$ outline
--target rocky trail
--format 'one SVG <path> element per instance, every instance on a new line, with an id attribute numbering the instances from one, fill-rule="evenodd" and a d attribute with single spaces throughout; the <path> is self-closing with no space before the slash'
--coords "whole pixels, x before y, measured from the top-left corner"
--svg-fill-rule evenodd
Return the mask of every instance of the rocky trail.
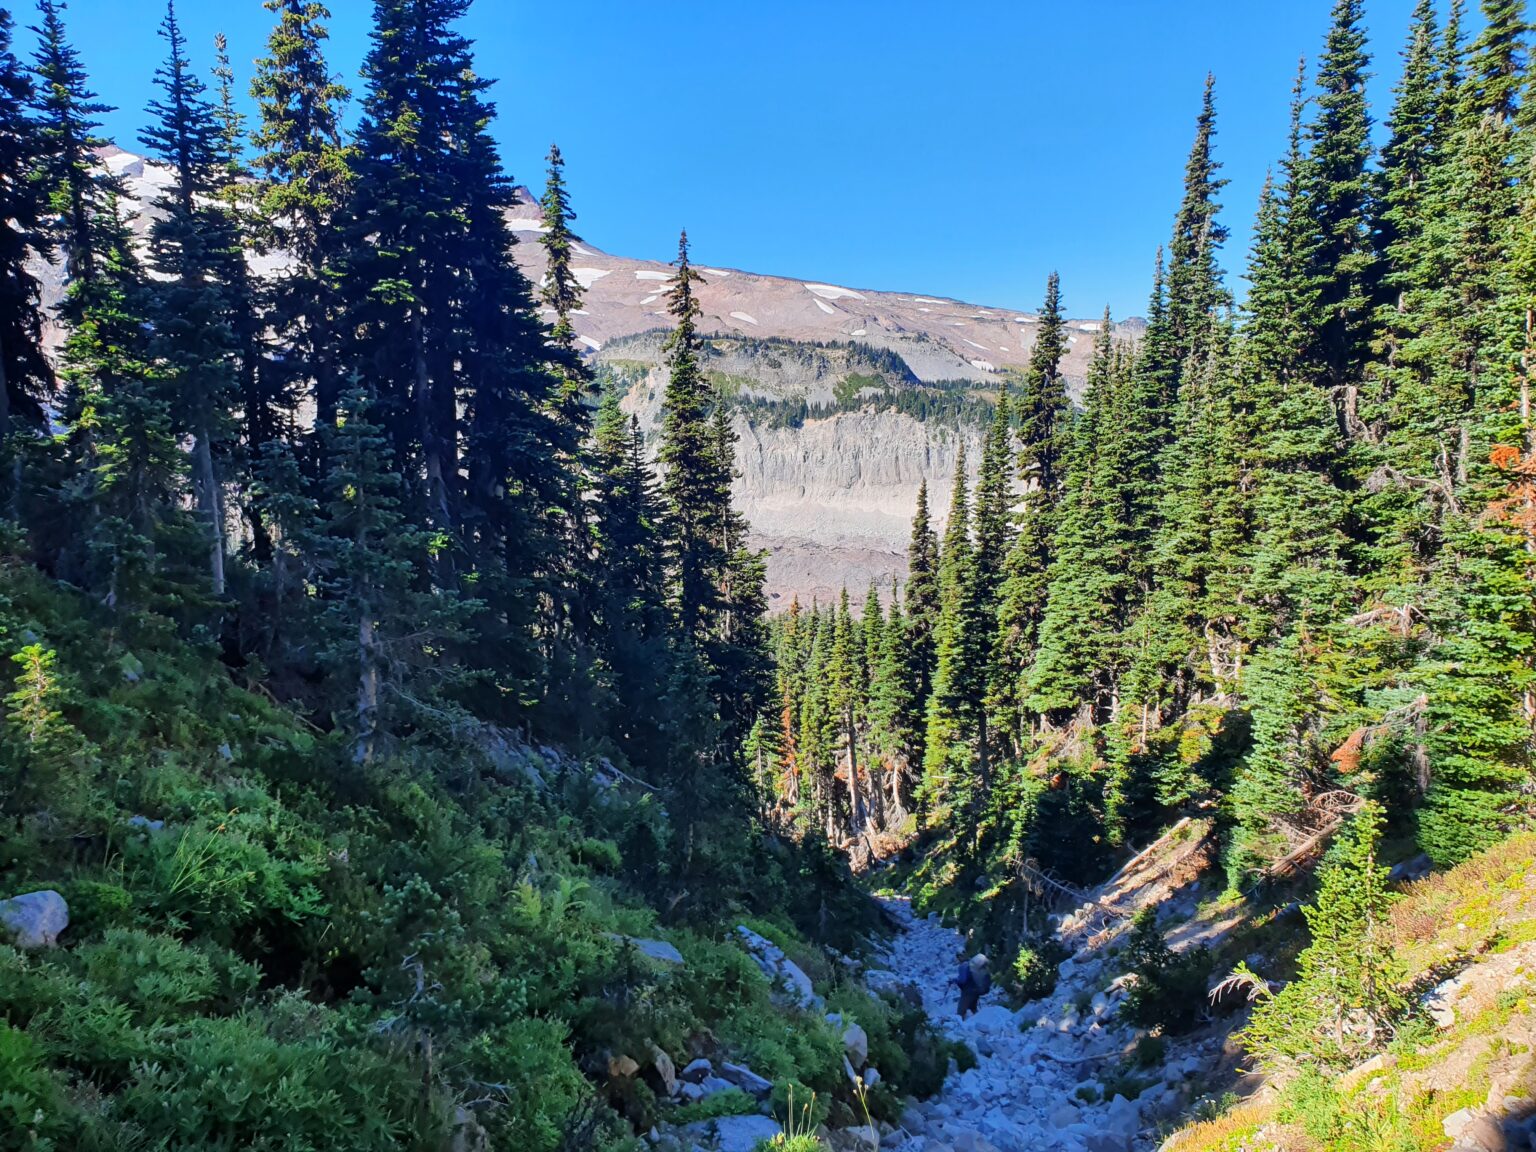
<path id="1" fill-rule="evenodd" d="M 1010 1011 L 996 990 L 983 998 L 979 1011 L 962 1021 L 956 1013 L 957 992 L 949 983 L 965 950 L 962 936 L 931 918 L 916 918 L 905 901 L 888 900 L 886 905 L 905 927 L 892 942 L 887 959 L 890 971 L 918 987 L 928 1017 L 947 1036 L 965 1043 L 977 1054 L 976 1068 L 952 1072 L 941 1095 L 908 1107 L 900 1131 L 886 1135 L 881 1147 L 899 1147 L 912 1152 L 1007 1152 L 1048 1149 L 1063 1152 L 1122 1152 L 1155 1146 L 1154 1120 L 1183 1104 L 1182 1081 L 1206 1067 L 1199 1054 L 1165 1064 L 1164 1074 L 1131 1100 L 1117 1094 L 1100 1077 L 1119 1068 L 1134 1045 L 1136 1033 L 1114 1019 L 1124 994 L 1102 962 L 1088 955 L 1064 962 L 1059 986 L 1051 998 Z M 878 984 L 882 977 L 871 973 L 871 983 Z"/>

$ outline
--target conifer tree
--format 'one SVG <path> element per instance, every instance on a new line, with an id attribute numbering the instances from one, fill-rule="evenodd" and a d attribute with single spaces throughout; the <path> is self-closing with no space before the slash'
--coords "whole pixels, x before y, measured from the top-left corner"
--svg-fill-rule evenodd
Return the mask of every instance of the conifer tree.
<path id="1" fill-rule="evenodd" d="M 1051 273 L 1018 408 L 1018 436 L 1022 445 L 1016 469 L 1022 490 L 1012 542 L 1005 557 L 998 601 L 991 710 L 997 723 L 996 739 L 1006 740 L 1016 755 L 1024 744 L 1026 673 L 1034 658 L 1038 632 L 1045 607 L 1054 531 L 1057 490 L 1070 408 L 1060 365 L 1067 347 L 1058 275 Z"/>
<path id="2" fill-rule="evenodd" d="M 434 696 L 434 680 L 449 670 L 433 656 L 435 646 L 456 635 L 462 626 L 462 609 L 451 592 L 422 591 L 418 567 L 428 548 L 424 533 L 409 522 L 400 509 L 401 480 L 381 425 L 372 420 L 374 401 L 367 388 L 355 385 L 344 396 L 329 450 L 324 530 L 319 546 L 323 584 L 326 590 L 327 663 L 336 671 L 339 683 L 352 683 L 351 701 L 337 700 L 338 717 L 349 735 L 353 762 L 366 766 L 378 758 L 384 741 Z"/>
<path id="3" fill-rule="evenodd" d="M 175 396 L 171 408 L 178 430 L 191 438 L 193 492 L 207 545 L 211 591 L 221 597 L 225 590 L 226 534 L 221 460 L 229 448 L 236 337 L 232 325 L 231 276 L 237 262 L 243 267 L 232 219 L 216 199 L 226 175 L 222 130 L 204 84 L 194 73 L 172 1 L 160 29 L 169 51 L 155 78 L 162 95 L 149 105 L 154 121 L 140 137 L 150 151 L 172 174 L 156 204 L 161 214 L 152 227 L 149 256 L 156 280 L 153 313 L 155 355 L 166 366 Z"/>
<path id="4" fill-rule="evenodd" d="M 42 352 L 40 285 L 27 266 L 29 259 L 46 250 L 49 244 L 41 219 L 43 209 L 34 173 L 44 141 L 28 110 L 33 98 L 33 83 L 11 49 L 13 26 L 8 12 L 0 11 L 0 458 L 17 464 L 10 438 L 15 424 L 36 429 L 43 425 L 43 402 L 53 392 L 53 374 Z M 15 475 L 0 476 L 0 491 L 15 488 Z"/>
<path id="5" fill-rule="evenodd" d="M 1309 304 L 1302 327 L 1305 362 L 1315 385 L 1328 393 L 1345 422 L 1352 391 L 1360 386 L 1369 333 L 1369 310 L 1379 272 L 1371 240 L 1370 205 L 1372 176 L 1367 169 L 1372 150 L 1365 87 L 1368 65 L 1362 0 L 1336 0 L 1316 76 L 1315 118 L 1305 126 L 1306 156 L 1297 174 L 1298 206 L 1304 214 L 1306 246 L 1297 274 L 1307 279 Z"/>
<path id="6" fill-rule="evenodd" d="M 71 286 L 92 278 L 99 241 L 95 234 L 97 221 L 111 212 L 110 202 L 119 185 L 95 160 L 95 152 L 110 142 L 99 133 L 100 117 L 113 110 L 93 93 L 78 53 L 68 41 L 63 16 L 66 5 L 60 0 L 39 0 L 40 24 L 32 29 L 38 43 L 33 69 L 36 80 L 34 98 L 40 147 L 38 175 L 49 210 L 57 219 L 55 236 L 61 248 L 66 279 Z"/>
<path id="7" fill-rule="evenodd" d="M 916 691 L 919 700 L 926 700 L 931 692 L 933 670 L 936 657 L 936 631 L 941 608 L 939 593 L 939 543 L 930 521 L 927 481 L 925 477 L 920 483 L 908 552 L 908 577 L 904 595 L 904 610 L 912 651 L 912 664 L 917 678 Z"/>
<path id="8" fill-rule="evenodd" d="M 690 265 L 686 231 L 680 239 L 677 269 L 667 301 L 676 326 L 667 343 L 670 373 L 663 405 L 662 438 L 657 458 L 663 470 L 662 491 L 666 514 L 669 576 L 669 598 L 683 636 L 699 641 L 712 623 L 718 600 L 717 580 L 726 559 L 717 533 L 721 522 L 718 441 L 711 423 L 716 399 L 700 364 L 702 345 L 697 329 L 700 312 L 693 288 L 702 279 Z"/>
<path id="9" fill-rule="evenodd" d="M 884 626 L 879 655 L 871 674 L 870 703 L 870 744 L 873 753 L 882 759 L 887 790 L 884 806 L 890 826 L 903 822 L 913 802 L 914 770 L 922 766 L 923 704 L 921 673 L 912 641 L 910 619 L 903 614 L 900 601 L 894 598 Z"/>
<path id="10" fill-rule="evenodd" d="M 855 839 L 864 833 L 868 817 L 866 799 L 860 778 L 859 736 L 861 713 L 859 664 L 861 641 L 852 618 L 848 593 L 844 586 L 836 610 L 829 667 L 828 705 L 839 733 L 840 771 L 846 773 L 849 808 L 849 831 Z"/>
<path id="11" fill-rule="evenodd" d="M 270 390 L 312 395 L 317 428 L 332 428 L 342 382 L 338 331 L 339 217 L 350 192 L 352 151 L 343 139 L 341 116 L 350 92 L 334 78 L 325 57 L 329 9 L 314 0 L 264 0 L 264 6 L 279 17 L 267 41 L 267 54 L 258 60 L 251 88 L 258 109 L 253 166 L 261 181 L 254 241 L 257 252 L 284 252 L 285 264 L 266 284 L 269 325 L 284 336 L 282 373 Z M 320 436 L 309 454 L 319 470 Z M 263 371 L 277 378 L 278 364 L 267 364 Z"/>
<path id="12" fill-rule="evenodd" d="M 923 790 L 929 821 L 966 820 L 970 805 L 982 797 L 988 774 L 985 722 L 986 648 L 990 619 L 984 614 L 975 551 L 971 535 L 972 512 L 965 454 L 961 447 L 941 555 L 940 580 L 941 615 L 936 634 L 936 662 L 932 690 L 927 703 Z"/>

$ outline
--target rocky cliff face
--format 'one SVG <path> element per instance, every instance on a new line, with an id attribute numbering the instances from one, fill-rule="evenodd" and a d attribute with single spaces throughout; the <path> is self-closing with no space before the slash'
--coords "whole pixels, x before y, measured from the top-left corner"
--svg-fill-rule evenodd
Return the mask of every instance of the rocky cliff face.
<path id="1" fill-rule="evenodd" d="M 905 571 L 905 549 L 918 485 L 927 479 L 936 517 L 942 521 L 961 443 L 974 466 L 982 430 L 997 392 L 1026 365 L 1039 319 L 1032 313 L 925 296 L 867 290 L 702 266 L 703 329 L 712 334 L 710 368 L 717 387 L 736 404 L 739 437 L 737 496 L 759 546 L 770 550 L 769 589 L 775 606 L 836 596 L 845 583 L 858 597 L 873 579 L 886 589 Z M 618 378 L 629 389 L 626 403 L 652 430 L 665 384 L 658 331 L 669 326 L 663 295 L 672 270 L 665 264 L 612 255 L 588 244 L 577 245 L 576 274 L 587 291 L 575 328 L 598 373 Z M 125 181 L 127 216 L 136 231 L 147 235 L 156 196 L 169 175 L 162 166 L 112 147 L 101 161 Z M 518 240 L 517 260 L 534 283 L 546 275 L 538 204 L 521 188 L 508 219 Z M 1073 320 L 1065 368 L 1070 384 L 1081 387 L 1098 321 Z M 254 270 L 263 276 L 281 273 L 283 254 L 261 256 Z M 56 302 L 63 288 L 57 269 L 44 269 L 45 295 Z M 1044 286 L 1020 285 L 1020 298 L 1033 299 Z M 707 240 L 696 249 L 707 257 Z"/>

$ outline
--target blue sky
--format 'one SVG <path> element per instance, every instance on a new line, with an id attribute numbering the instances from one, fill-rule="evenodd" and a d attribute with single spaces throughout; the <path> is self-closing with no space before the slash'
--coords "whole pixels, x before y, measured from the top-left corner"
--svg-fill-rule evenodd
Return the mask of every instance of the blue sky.
<path id="1" fill-rule="evenodd" d="M 977 0 L 940 4 L 915 0 L 660 0 L 478 0 L 466 21 L 482 74 L 497 79 L 498 138 L 514 178 L 536 184 L 550 140 L 562 146 L 583 236 L 613 253 L 670 259 L 679 227 L 688 227 L 699 262 L 867 288 L 922 291 L 1000 307 L 1032 308 L 1051 269 L 1060 269 L 1068 312 L 1089 317 L 1109 303 L 1119 316 L 1143 312 L 1155 248 L 1167 237 L 1205 73 L 1217 75 L 1219 157 L 1225 165 L 1229 271 L 1240 271 L 1259 186 L 1283 146 L 1289 91 L 1298 56 L 1316 54 L 1326 28 L 1331 0 L 1103 0 L 1091 5 L 1048 0 Z M 164 9 L 158 0 L 70 0 L 70 31 L 104 98 L 119 106 L 108 127 L 132 149 L 163 45 L 154 32 Z M 257 0 L 181 0 L 180 14 L 199 63 L 210 64 L 213 33 L 226 32 L 243 87 L 272 20 Z M 1376 117 L 1385 117 L 1413 0 L 1367 0 Z M 367 48 L 370 0 L 332 0 L 332 65 L 351 82 Z M 31 22 L 27 6 L 16 6 L 19 25 Z"/>

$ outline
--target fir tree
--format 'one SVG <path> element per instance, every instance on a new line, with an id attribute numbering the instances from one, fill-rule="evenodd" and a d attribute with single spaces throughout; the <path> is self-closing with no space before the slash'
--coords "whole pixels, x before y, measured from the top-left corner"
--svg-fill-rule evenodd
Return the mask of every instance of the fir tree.
<path id="1" fill-rule="evenodd" d="M 334 78 L 324 56 L 329 9 L 314 0 L 265 0 L 265 7 L 279 16 L 250 87 L 258 109 L 253 166 L 261 179 L 255 239 L 257 252 L 280 251 L 288 256 L 285 265 L 267 284 L 268 323 L 285 337 L 281 363 L 265 365 L 263 371 L 276 378 L 271 391 L 307 392 L 313 397 L 316 427 L 333 428 L 340 386 L 338 318 L 339 215 L 350 193 L 352 151 L 342 138 L 341 115 L 350 92 Z M 312 450 L 317 469 L 323 467 Z"/>
<path id="2" fill-rule="evenodd" d="M 56 235 L 62 250 L 65 278 L 72 285 L 92 278 L 98 246 L 97 221 L 112 212 L 111 201 L 119 184 L 95 162 L 95 152 L 110 142 L 98 133 L 100 117 L 113 110 L 93 93 L 80 57 L 67 38 L 63 17 L 66 6 L 61 0 L 39 0 L 40 24 L 32 29 L 38 43 L 33 69 L 36 80 L 34 97 L 41 151 L 39 176 L 49 209 L 57 218 Z"/>
<path id="3" fill-rule="evenodd" d="M 912 650 L 912 663 L 917 676 L 916 691 L 919 700 L 926 700 L 930 693 L 935 659 L 936 633 L 941 607 L 939 592 L 939 544 L 930 519 L 927 480 L 920 481 L 908 552 L 908 578 L 904 594 L 904 609 Z"/>
<path id="4" fill-rule="evenodd" d="M 687 237 L 683 232 L 668 304 L 676 325 L 667 343 L 670 373 L 663 405 L 662 439 L 657 458 L 663 470 L 662 491 L 666 514 L 669 574 L 669 595 L 682 635 L 700 639 L 713 621 L 718 599 L 717 580 L 725 560 L 717 532 L 721 520 L 718 445 L 711 421 L 716 400 L 700 363 L 702 344 L 697 329 L 700 312 L 693 288 L 702 278 L 690 267 Z"/>
<path id="5" fill-rule="evenodd" d="M 40 285 L 27 266 L 30 259 L 48 250 L 48 239 L 42 223 L 43 208 L 34 174 L 45 139 L 27 110 L 34 97 L 33 83 L 11 49 L 13 26 L 8 13 L 0 9 L 0 455 L 16 461 L 14 444 L 9 443 L 14 424 L 37 429 L 43 425 L 43 402 L 53 393 L 53 374 L 42 352 Z M 15 488 L 16 476 L 0 479 L 0 488 Z"/>
<path id="6" fill-rule="evenodd" d="M 226 174 L 222 129 L 203 82 L 194 75 L 173 3 L 169 3 L 161 29 L 169 55 L 155 74 L 162 95 L 149 105 L 155 122 L 142 133 L 141 141 L 173 175 L 156 203 L 162 214 L 151 229 L 150 258 L 156 281 L 153 314 L 155 355 L 166 366 L 175 396 L 171 408 L 178 430 L 191 438 L 193 492 L 207 543 L 210 586 L 215 597 L 224 593 L 226 553 L 224 499 L 221 460 L 228 450 L 236 336 L 232 328 L 231 274 L 237 262 L 243 268 L 232 220 L 216 200 Z"/>

